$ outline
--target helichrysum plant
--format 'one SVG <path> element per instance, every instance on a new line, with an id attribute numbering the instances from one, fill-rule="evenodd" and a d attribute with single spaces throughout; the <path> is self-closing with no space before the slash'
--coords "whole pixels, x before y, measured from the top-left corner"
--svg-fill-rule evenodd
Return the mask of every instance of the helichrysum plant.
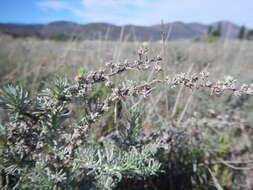
<path id="1" fill-rule="evenodd" d="M 138 60 L 131 62 L 127 60 L 118 63 L 108 62 L 105 69 L 87 72 L 80 71 L 73 81 L 63 77 L 56 77 L 45 85 L 45 89 L 36 96 L 31 97 L 25 89 L 19 86 L 8 85 L 0 89 L 0 106 L 9 114 L 0 128 L 0 150 L 1 188 L 6 189 L 39 189 L 43 190 L 82 189 L 117 189 L 126 181 L 136 180 L 142 181 L 153 179 L 157 176 L 165 174 L 168 167 L 170 151 L 174 150 L 178 143 L 186 135 L 184 131 L 163 129 L 158 132 L 147 135 L 141 135 L 141 124 L 142 112 L 137 106 L 133 106 L 128 112 L 126 120 L 118 128 L 101 140 L 91 140 L 90 136 L 92 129 L 101 118 L 114 107 L 118 101 L 122 101 L 131 96 L 142 96 L 147 97 L 154 89 L 156 85 L 161 84 L 172 88 L 178 85 L 183 85 L 191 89 L 209 89 L 211 93 L 219 94 L 225 91 L 231 91 L 238 96 L 244 94 L 253 95 L 253 85 L 236 86 L 236 81 L 231 77 L 227 77 L 223 81 L 209 82 L 207 72 L 189 75 L 182 73 L 173 77 L 159 78 L 143 83 L 131 81 L 126 81 L 121 85 L 114 84 L 112 78 L 117 75 L 130 70 L 136 70 L 140 71 L 151 70 L 159 73 L 162 69 L 160 65 L 161 58 L 157 56 L 153 58 L 148 58 L 148 50 L 146 48 L 138 50 Z M 110 92 L 104 98 L 89 98 L 98 83 L 102 85 Z M 201 155 L 191 160 L 179 162 L 185 165 L 202 159 Z M 185 150 L 185 145 L 173 151 L 180 155 L 180 150 Z M 77 107 L 81 114 L 77 116 L 76 111 Z M 178 156 L 178 160 L 183 159 Z"/>

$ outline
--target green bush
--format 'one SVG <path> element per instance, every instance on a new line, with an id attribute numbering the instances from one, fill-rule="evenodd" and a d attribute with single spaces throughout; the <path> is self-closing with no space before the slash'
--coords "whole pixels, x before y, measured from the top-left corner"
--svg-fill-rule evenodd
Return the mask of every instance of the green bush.
<path id="1" fill-rule="evenodd" d="M 66 41 L 70 39 L 71 38 L 67 35 L 63 33 L 55 33 L 51 35 L 50 38 L 51 40 L 60 41 Z"/>
<path id="2" fill-rule="evenodd" d="M 220 39 L 220 37 L 212 34 L 206 33 L 208 34 L 206 34 L 202 37 L 197 37 L 192 41 L 197 42 L 207 42 L 211 43 L 216 41 Z"/>

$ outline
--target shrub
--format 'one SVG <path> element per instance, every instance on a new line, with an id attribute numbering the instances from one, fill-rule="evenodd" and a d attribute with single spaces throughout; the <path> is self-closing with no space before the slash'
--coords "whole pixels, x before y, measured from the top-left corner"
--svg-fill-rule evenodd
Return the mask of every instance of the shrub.
<path id="1" fill-rule="evenodd" d="M 197 37 L 192 41 L 197 42 L 207 42 L 211 43 L 216 41 L 220 39 L 219 37 L 209 33 L 205 34 L 205 35 L 201 37 Z"/>
<path id="2" fill-rule="evenodd" d="M 1 144 L 1 155 L 0 159 L 1 175 L 1 186 L 6 189 L 95 189 L 143 189 L 145 185 L 149 188 L 169 189 L 189 189 L 193 186 L 204 186 L 209 187 L 211 177 L 218 187 L 219 185 L 214 175 L 210 170 L 208 158 L 224 154 L 224 147 L 208 156 L 205 155 L 204 137 L 202 132 L 194 131 L 192 125 L 198 125 L 199 120 L 184 121 L 189 128 L 180 130 L 173 121 L 167 128 L 161 128 L 155 132 L 141 133 L 141 126 L 142 112 L 135 104 L 128 112 L 126 119 L 108 135 L 95 139 L 91 138 L 91 131 L 100 119 L 115 106 L 118 101 L 124 102 L 128 97 L 142 96 L 147 97 L 154 89 L 154 85 L 165 85 L 171 88 L 181 85 L 191 89 L 208 89 L 215 94 L 220 94 L 226 91 L 232 91 L 234 95 L 253 95 L 252 85 L 236 86 L 235 81 L 232 77 L 227 77 L 222 81 L 212 82 L 208 81 L 208 73 L 204 72 L 189 75 L 184 73 L 178 74 L 173 77 L 158 78 L 151 81 L 142 83 L 130 81 L 126 81 L 121 85 L 113 84 L 111 78 L 129 70 L 138 70 L 143 71 L 151 68 L 157 72 L 163 71 L 160 65 L 161 58 L 157 56 L 153 58 L 148 57 L 147 48 L 138 50 L 138 60 L 131 62 L 127 60 L 121 63 L 108 62 L 103 70 L 86 72 L 80 71 L 75 78 L 75 82 L 64 77 L 58 77 L 47 83 L 45 90 L 33 98 L 23 87 L 10 85 L 0 88 L 0 106 L 8 112 L 8 118 L 0 128 Z M 110 92 L 106 97 L 97 95 L 101 98 L 90 99 L 98 84 L 103 85 Z M 75 110 L 78 106 L 82 111 L 79 117 L 75 114 Z"/>
<path id="3" fill-rule="evenodd" d="M 66 41 L 70 39 L 71 38 L 67 35 L 63 33 L 54 33 L 56 34 L 52 34 L 50 37 L 51 40 L 60 41 Z"/>

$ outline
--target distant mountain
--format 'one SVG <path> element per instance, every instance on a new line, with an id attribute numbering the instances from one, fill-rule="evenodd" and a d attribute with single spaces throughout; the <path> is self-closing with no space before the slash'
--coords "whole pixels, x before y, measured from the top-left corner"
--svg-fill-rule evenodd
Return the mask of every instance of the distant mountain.
<path id="1" fill-rule="evenodd" d="M 161 30 L 164 30 L 167 40 L 186 40 L 193 39 L 196 37 L 203 36 L 208 30 L 209 25 L 202 24 L 198 23 L 190 23 L 176 22 L 168 23 L 163 25 L 143 26 L 130 25 L 120 26 L 115 25 L 106 23 L 92 23 L 83 25 L 72 22 L 63 21 L 60 21 L 47 24 L 0 24 L 0 32 L 2 33 L 9 34 L 15 36 L 35 36 L 41 38 L 48 38 L 55 34 L 64 34 L 71 37 L 80 39 L 95 40 L 117 40 L 140 41 L 156 41 L 161 40 Z M 221 27 L 222 31 L 222 36 L 226 38 L 236 38 L 239 32 L 240 26 L 230 22 L 226 21 L 220 21 L 212 24 L 213 28 Z"/>

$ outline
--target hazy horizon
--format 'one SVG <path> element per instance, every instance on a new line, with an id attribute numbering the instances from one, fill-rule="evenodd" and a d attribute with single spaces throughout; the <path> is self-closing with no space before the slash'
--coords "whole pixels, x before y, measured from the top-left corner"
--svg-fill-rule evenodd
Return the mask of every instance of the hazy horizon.
<path id="1" fill-rule="evenodd" d="M 239 26 L 243 26 L 231 20 L 219 20 L 209 23 L 197 22 L 199 21 L 186 22 L 179 20 L 178 20 L 167 22 L 165 20 L 161 20 L 161 21 L 155 24 L 146 25 L 138 24 L 130 24 L 132 23 L 124 24 L 118 24 L 107 22 L 99 21 L 83 23 L 78 22 L 69 20 L 52 20 L 54 21 L 46 22 L 40 22 L 42 23 L 37 22 L 31 23 L 13 22 L 0 22 L 0 24 L 10 24 L 27 25 L 34 25 L 39 24 L 37 25 L 43 24 L 47 24 L 59 22 L 67 22 L 74 23 L 82 25 L 92 24 L 97 23 L 101 24 L 101 23 L 105 24 L 109 24 L 117 26 L 125 26 L 129 25 L 140 26 L 148 27 L 150 26 L 159 25 L 163 22 L 165 24 L 176 23 L 178 22 L 186 24 L 191 24 L 195 23 L 205 25 L 210 25 L 219 22 L 227 22 L 238 25 Z M 253 28 L 253 27 L 246 26 L 249 28 Z"/>

